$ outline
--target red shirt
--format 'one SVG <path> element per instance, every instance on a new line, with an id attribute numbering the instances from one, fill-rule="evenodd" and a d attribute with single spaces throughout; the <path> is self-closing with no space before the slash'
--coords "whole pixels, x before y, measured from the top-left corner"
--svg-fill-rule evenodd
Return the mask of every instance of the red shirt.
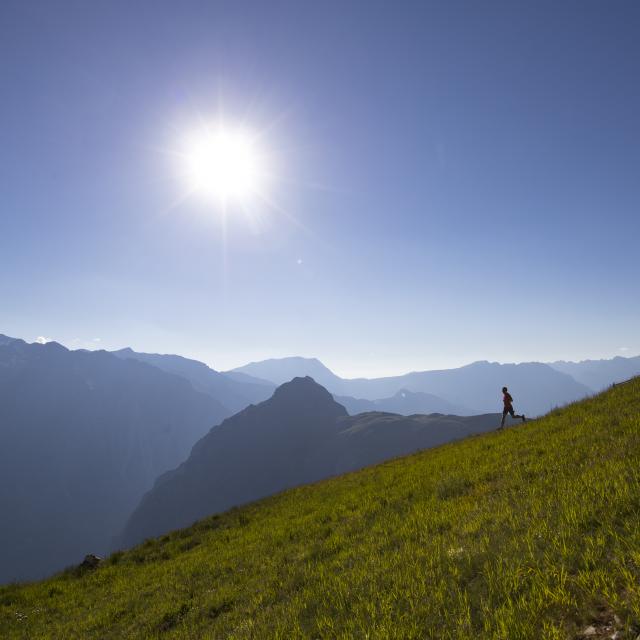
<path id="1" fill-rule="evenodd" d="M 507 407 L 511 407 L 512 405 L 513 398 L 511 396 L 508 392 L 503 393 L 503 398 L 504 406 Z"/>

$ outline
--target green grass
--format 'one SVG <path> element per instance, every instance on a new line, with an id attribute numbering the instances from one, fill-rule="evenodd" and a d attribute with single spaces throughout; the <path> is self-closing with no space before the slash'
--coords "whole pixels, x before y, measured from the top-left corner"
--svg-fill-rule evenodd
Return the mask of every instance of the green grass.
<path id="1" fill-rule="evenodd" d="M 94 572 L 69 571 L 42 582 L 0 588 L 0 638 L 285 638 L 499 638 L 503 639 L 576 638 L 590 624 L 601 637 L 636 638 L 640 631 L 640 378 L 593 398 L 556 411 L 539 421 L 455 443 L 282 494 L 209 519 L 109 558 Z"/>

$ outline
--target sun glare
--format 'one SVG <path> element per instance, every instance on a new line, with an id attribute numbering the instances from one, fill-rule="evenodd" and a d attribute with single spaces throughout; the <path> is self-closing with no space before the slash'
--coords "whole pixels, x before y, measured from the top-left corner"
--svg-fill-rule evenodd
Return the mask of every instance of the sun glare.
<path id="1" fill-rule="evenodd" d="M 193 134 L 187 141 L 183 155 L 186 179 L 190 192 L 223 204 L 233 201 L 245 201 L 258 193 L 263 186 L 265 175 L 264 162 L 255 138 L 245 130 L 219 126 L 209 128 L 205 128 Z"/>

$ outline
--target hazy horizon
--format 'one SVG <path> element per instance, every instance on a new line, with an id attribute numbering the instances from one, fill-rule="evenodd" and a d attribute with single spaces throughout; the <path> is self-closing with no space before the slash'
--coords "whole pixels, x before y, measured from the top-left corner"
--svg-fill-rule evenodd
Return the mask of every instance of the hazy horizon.
<path id="1" fill-rule="evenodd" d="M 224 372 L 255 362 L 272 359 L 295 357 L 318 360 L 331 371 L 342 378 L 369 378 L 392 377 L 416 371 L 422 371 L 446 369 L 453 369 L 480 361 L 502 364 L 518 364 L 532 362 L 539 362 L 546 363 L 559 361 L 578 362 L 586 360 L 606 360 L 616 357 L 632 358 L 640 355 L 627 349 L 619 353 L 607 356 L 595 356 L 576 358 L 568 358 L 554 357 L 546 359 L 534 358 L 518 360 L 500 360 L 488 357 L 483 357 L 465 360 L 452 365 L 434 366 L 419 364 L 412 368 L 393 370 L 383 370 L 354 363 L 344 369 L 339 366 L 334 366 L 330 360 L 316 354 L 285 353 L 281 355 L 267 355 L 263 357 L 250 357 L 246 360 L 235 362 L 228 366 L 220 366 L 220 360 L 211 362 L 197 355 L 168 350 L 164 347 L 152 348 L 138 348 L 130 344 L 114 345 L 95 339 L 82 344 L 78 341 L 70 344 L 52 337 L 42 335 L 31 338 L 13 334 L 0 330 L 0 334 L 13 338 L 21 339 L 30 343 L 40 343 L 54 341 L 71 350 L 81 349 L 114 351 L 125 348 L 130 348 L 137 352 L 176 355 L 202 362 L 213 369 Z"/>

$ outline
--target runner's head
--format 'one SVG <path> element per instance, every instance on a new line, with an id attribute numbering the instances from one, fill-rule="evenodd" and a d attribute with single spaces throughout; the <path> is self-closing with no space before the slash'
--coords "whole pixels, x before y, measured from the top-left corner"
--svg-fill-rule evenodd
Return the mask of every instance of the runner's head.
<path id="1" fill-rule="evenodd" d="M 502 388 L 502 392 L 505 393 L 509 390 L 507 388 L 506 386 Z"/>

